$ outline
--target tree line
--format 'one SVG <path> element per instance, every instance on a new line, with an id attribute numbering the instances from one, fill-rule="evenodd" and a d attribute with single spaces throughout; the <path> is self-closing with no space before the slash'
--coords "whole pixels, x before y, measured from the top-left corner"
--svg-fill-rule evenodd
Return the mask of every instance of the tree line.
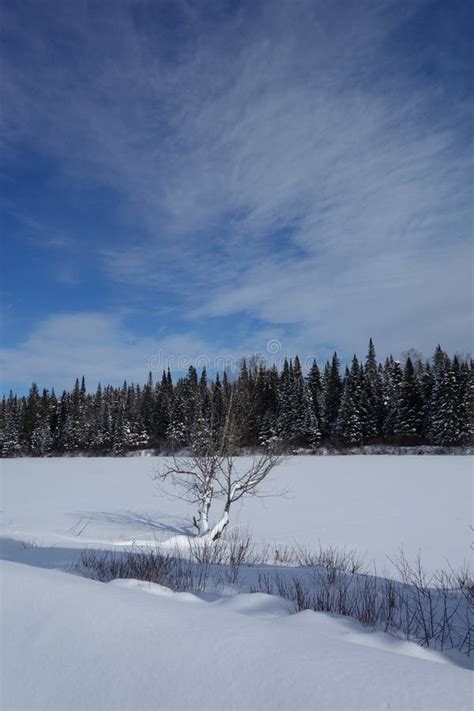
<path id="1" fill-rule="evenodd" d="M 167 452 L 185 448 L 189 442 L 189 434 L 198 418 L 218 431 L 224 424 L 231 400 L 239 428 L 239 440 L 244 448 L 259 449 L 278 438 L 286 452 L 302 449 L 314 451 L 323 446 L 339 448 L 376 444 L 407 446 L 413 445 L 464 446 L 471 444 L 473 429 L 473 360 L 457 356 L 451 357 L 438 345 L 430 362 L 417 357 L 407 357 L 403 365 L 391 356 L 382 363 L 377 361 L 374 346 L 371 339 L 364 361 L 354 357 L 343 373 L 336 352 L 321 370 L 315 358 L 308 373 L 304 375 L 299 357 L 285 361 L 281 370 L 257 358 L 243 359 L 238 377 L 230 378 L 226 372 L 209 380 L 205 368 L 200 373 L 191 365 L 186 375 L 174 382 L 169 370 L 155 383 L 151 372 L 144 386 L 124 383 L 122 387 L 98 386 L 95 393 L 87 393 L 84 378 L 76 380 L 73 390 L 57 397 L 54 390 L 39 390 L 34 382 L 27 396 L 19 397 L 11 393 L 2 399 L 0 417 L 0 453 L 2 457 L 23 456 L 45 456 L 52 453 L 88 453 L 120 455 L 128 451 L 148 447 Z"/>

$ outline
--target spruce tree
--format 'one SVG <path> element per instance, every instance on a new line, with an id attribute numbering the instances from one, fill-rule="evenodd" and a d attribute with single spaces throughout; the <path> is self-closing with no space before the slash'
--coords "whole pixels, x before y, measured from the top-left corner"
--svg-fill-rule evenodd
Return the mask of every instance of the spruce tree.
<path id="1" fill-rule="evenodd" d="M 5 406 L 4 416 L 2 425 L 1 448 L 1 457 L 12 457 L 22 455 L 21 434 L 22 406 L 15 396 L 11 394 Z"/>
<path id="2" fill-rule="evenodd" d="M 431 403 L 430 407 L 431 413 L 431 440 L 433 444 L 440 446 L 450 446 L 455 430 L 454 414 L 455 400 L 455 384 L 452 380 L 451 375 L 451 364 L 448 356 L 438 344 L 433 357 L 433 385 Z"/>
<path id="3" fill-rule="evenodd" d="M 323 436 L 330 440 L 334 439 L 336 432 L 343 387 L 339 370 L 340 364 L 336 351 L 333 355 L 330 367 L 325 372 L 325 376 L 323 385 L 324 395 Z"/>
<path id="4" fill-rule="evenodd" d="M 241 445 L 246 446 L 253 442 L 255 432 L 254 428 L 255 416 L 255 403 L 253 397 L 253 388 L 254 386 L 250 369 L 245 358 L 242 361 L 234 395 L 234 410 L 238 428 Z"/>
<path id="5" fill-rule="evenodd" d="M 150 370 L 147 382 L 143 389 L 140 404 L 140 413 L 143 424 L 148 436 L 151 437 L 154 435 L 154 416 L 155 404 L 154 400 L 155 392 L 152 373 Z"/>
<path id="6" fill-rule="evenodd" d="M 279 401 L 279 376 L 277 368 L 274 363 L 270 369 L 262 367 L 256 387 L 255 398 L 260 404 L 258 415 L 258 422 L 257 426 L 258 436 L 258 443 L 263 446 L 274 439 L 277 434 L 277 424 Z"/>
<path id="7" fill-rule="evenodd" d="M 452 362 L 438 347 L 435 356 L 434 370 L 435 374 L 432 398 L 432 443 L 441 446 L 456 446 L 467 444 L 470 440 L 470 430 L 468 412 L 469 406 L 467 392 L 468 383 L 464 373 L 460 366 L 458 358 L 455 356 Z"/>
<path id="8" fill-rule="evenodd" d="M 94 394 L 87 394 L 84 377 L 77 379 L 71 392 L 64 391 L 59 401 L 53 391 L 43 390 L 41 396 L 35 383 L 27 395 L 18 399 L 12 392 L 0 402 L 0 456 L 16 456 L 29 453 L 38 456 L 64 451 L 80 453 L 87 451 L 122 453 L 152 444 L 164 448 L 185 446 L 191 426 L 199 420 L 202 433 L 219 431 L 232 401 L 240 446 L 259 447 L 279 435 L 288 448 L 317 448 L 323 440 L 350 446 L 382 440 L 386 443 L 430 443 L 442 446 L 464 446 L 472 443 L 474 401 L 473 362 L 456 356 L 451 360 L 441 346 L 437 347 L 431 364 L 407 357 L 404 369 L 390 356 L 383 367 L 377 363 L 374 346 L 371 339 L 364 365 L 355 356 L 342 384 L 337 354 L 326 364 L 322 378 L 315 359 L 305 379 L 298 356 L 285 361 L 281 373 L 274 364 L 270 369 L 257 357 L 242 361 L 238 379 L 232 382 L 225 372 L 209 384 L 205 367 L 199 376 L 193 365 L 174 387 L 169 368 L 155 386 L 151 372 L 144 386 L 124 383 L 122 387 L 98 387 Z"/>
<path id="9" fill-rule="evenodd" d="M 364 372 L 364 382 L 366 405 L 365 438 L 368 442 L 372 441 L 376 441 L 382 436 L 383 432 L 384 409 L 383 402 L 383 390 L 381 373 L 377 363 L 375 349 L 372 339 L 370 337 Z"/>
<path id="10" fill-rule="evenodd" d="M 307 377 L 307 384 L 311 397 L 314 416 L 317 422 L 321 423 L 322 418 L 323 396 L 323 392 L 320 371 L 315 358 L 313 361 Z"/>
<path id="11" fill-rule="evenodd" d="M 363 444 L 364 430 L 364 411 L 361 378 L 361 369 L 357 358 L 354 354 L 350 371 L 346 372 L 344 380 L 343 391 L 340 408 L 336 425 L 335 432 L 338 441 L 344 445 L 353 446 L 359 446 Z"/>
<path id="12" fill-rule="evenodd" d="M 459 447 L 471 444 L 471 423 L 472 425 L 470 406 L 470 382 L 469 371 L 465 363 L 461 363 L 458 357 L 454 356 L 452 364 L 453 375 L 456 382 L 455 405 L 455 410 L 457 425 L 456 440 Z"/>
<path id="13" fill-rule="evenodd" d="M 423 429 L 423 404 L 421 387 L 410 357 L 406 360 L 400 392 L 397 426 L 396 424 L 395 433 L 404 444 L 420 443 Z"/>
<path id="14" fill-rule="evenodd" d="M 395 360 L 390 356 L 386 361 L 384 369 L 383 398 L 384 396 L 384 412 L 383 433 L 387 443 L 394 443 L 395 441 L 399 419 L 401 390 L 403 379 L 403 374 L 399 361 Z"/>
<path id="15" fill-rule="evenodd" d="M 153 440 L 160 444 L 164 443 L 169 426 L 170 428 L 174 403 L 174 392 L 171 374 L 168 368 L 168 372 L 163 371 L 160 387 L 158 385 L 155 390 L 155 402 L 153 423 Z"/>
<path id="16" fill-rule="evenodd" d="M 291 444 L 293 440 L 293 367 L 291 360 L 289 361 L 285 358 L 282 372 L 280 378 L 278 395 L 279 399 L 277 427 L 278 436 L 285 442 Z"/>
<path id="17" fill-rule="evenodd" d="M 45 423 L 37 425 L 31 436 L 31 440 L 30 449 L 33 456 L 44 456 L 51 451 L 53 443 L 53 439 L 51 435 L 49 424 Z"/>
<path id="18" fill-rule="evenodd" d="M 40 423 L 41 415 L 41 400 L 37 384 L 33 382 L 29 392 L 23 412 L 23 418 L 22 437 L 26 442 L 31 443 L 31 436 L 33 432 Z"/>
<path id="19" fill-rule="evenodd" d="M 222 384 L 218 372 L 216 378 L 212 386 L 212 391 L 210 405 L 210 418 L 212 431 L 221 432 L 224 426 L 224 424 L 226 409 Z"/>
<path id="20" fill-rule="evenodd" d="M 432 422 L 431 418 L 432 414 L 432 405 L 431 407 L 433 391 L 433 373 L 430 364 L 427 362 L 420 371 L 420 383 L 422 398 L 422 408 L 423 412 L 422 427 L 422 437 L 424 442 L 427 443 L 430 441 L 432 430 Z"/>

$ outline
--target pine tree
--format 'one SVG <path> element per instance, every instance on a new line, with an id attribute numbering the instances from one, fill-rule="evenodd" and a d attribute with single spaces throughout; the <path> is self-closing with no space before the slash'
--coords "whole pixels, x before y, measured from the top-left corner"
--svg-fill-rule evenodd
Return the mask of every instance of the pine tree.
<path id="1" fill-rule="evenodd" d="M 316 417 L 313 399 L 307 383 L 303 381 L 300 387 L 301 389 L 301 418 L 299 426 L 301 435 L 301 439 L 303 446 L 308 447 L 314 451 L 321 445 L 321 434 L 317 417 Z"/>
<path id="2" fill-rule="evenodd" d="M 212 386 L 212 390 L 210 402 L 210 420 L 212 429 L 216 432 L 222 431 L 224 424 L 226 408 L 223 389 L 218 372 L 216 378 Z"/>
<path id="3" fill-rule="evenodd" d="M 462 446 L 470 444 L 471 440 L 470 398 L 469 396 L 470 384 L 469 372 L 465 365 L 460 362 L 458 357 L 454 356 L 452 363 L 452 369 L 454 378 L 456 383 L 455 400 L 456 432 L 456 439 L 457 445 Z"/>
<path id="4" fill-rule="evenodd" d="M 144 427 L 149 437 L 154 436 L 154 416 L 155 404 L 154 399 L 155 393 L 152 373 L 150 370 L 147 383 L 143 389 L 140 406 L 140 412 Z"/>
<path id="5" fill-rule="evenodd" d="M 279 399 L 277 429 L 278 434 L 285 443 L 292 443 L 293 439 L 293 366 L 291 360 L 289 361 L 285 358 L 282 372 L 280 378 L 278 395 Z"/>
<path id="6" fill-rule="evenodd" d="M 28 395 L 18 398 L 11 393 L 0 402 L 0 455 L 5 457 L 31 453 L 36 456 L 63 451 L 81 452 L 86 451 L 125 453 L 130 450 L 153 445 L 165 448 L 185 446 L 197 422 L 202 422 L 201 431 L 217 432 L 222 427 L 231 402 L 240 447 L 260 447 L 277 436 L 285 441 L 288 448 L 317 448 L 323 440 L 350 446 L 381 440 L 387 443 L 430 443 L 442 446 L 464 446 L 472 443 L 474 404 L 474 363 L 454 355 L 452 362 L 440 345 L 436 348 L 432 365 L 407 356 L 404 370 L 391 355 L 383 365 L 377 363 L 374 346 L 371 339 L 364 366 L 355 357 L 341 382 L 337 353 L 326 365 L 322 379 L 315 359 L 305 379 L 298 356 L 285 362 L 280 373 L 275 365 L 270 368 L 257 357 L 242 361 L 238 379 L 232 382 L 225 373 L 209 384 L 205 367 L 199 376 L 193 365 L 174 387 L 169 368 L 155 386 L 151 372 L 144 386 L 124 383 L 122 387 L 97 387 L 95 394 L 87 394 L 84 377 L 77 379 L 71 393 L 64 391 L 59 401 L 53 391 L 43 390 L 41 396 L 34 382 Z"/>
<path id="7" fill-rule="evenodd" d="M 361 369 L 357 358 L 354 354 L 350 371 L 346 372 L 344 382 L 342 398 L 336 428 L 336 435 L 339 442 L 345 445 L 358 446 L 363 445 L 364 429 L 364 412 L 361 382 Z"/>
<path id="8" fill-rule="evenodd" d="M 293 377 L 293 401 L 292 405 L 293 409 L 293 437 L 295 442 L 300 446 L 315 449 L 319 446 L 321 439 L 318 421 L 316 417 L 314 405 L 310 390 L 303 376 L 300 361 L 297 355 L 294 362 Z"/>
<path id="9" fill-rule="evenodd" d="M 115 392 L 110 386 L 105 388 L 103 393 L 101 427 L 101 438 L 103 447 L 108 450 L 113 446 L 114 421 L 115 413 Z"/>
<path id="10" fill-rule="evenodd" d="M 458 398 L 458 416 L 460 436 L 459 437 L 459 443 L 463 446 L 471 445 L 473 440 L 474 408 L 474 373 L 471 360 L 471 368 L 467 362 L 460 363 L 460 372 Z"/>
<path id="11" fill-rule="evenodd" d="M 188 432 L 193 425 L 198 417 L 202 416 L 201 407 L 200 394 L 197 373 L 194 367 L 190 366 L 187 374 L 185 378 L 181 378 L 177 383 L 174 391 L 173 400 L 170 416 L 170 425 L 174 430 L 182 425 Z"/>
<path id="12" fill-rule="evenodd" d="M 470 430 L 468 412 L 469 406 L 467 394 L 467 380 L 456 355 L 451 363 L 447 355 L 438 348 L 435 354 L 434 365 L 435 374 L 432 398 L 432 440 L 435 445 L 444 446 L 457 446 L 468 443 L 470 439 Z"/>
<path id="13" fill-rule="evenodd" d="M 422 437 L 424 442 L 429 442 L 431 437 L 432 429 L 432 422 L 431 418 L 432 412 L 432 407 L 431 407 L 433 391 L 433 373 L 429 363 L 426 363 L 420 371 L 420 376 L 419 374 L 422 399 L 422 408 L 423 412 L 422 425 Z"/>
<path id="14" fill-rule="evenodd" d="M 291 360 L 285 362 L 280 385 L 280 401 L 277 431 L 279 436 L 292 447 L 307 447 L 314 449 L 319 446 L 321 439 L 319 425 L 314 412 L 314 406 L 309 388 L 304 379 L 298 355 L 293 364 Z"/>
<path id="15" fill-rule="evenodd" d="M 420 442 L 423 429 L 423 404 L 421 387 L 410 357 L 408 357 L 405 366 L 400 391 L 397 423 L 395 429 L 395 433 L 404 442 L 408 444 Z"/>
<path id="16" fill-rule="evenodd" d="M 255 389 L 255 399 L 258 404 L 256 423 L 256 430 L 258 434 L 258 444 L 262 445 L 273 440 L 276 436 L 279 401 L 279 373 L 274 363 L 271 368 L 267 369 L 263 365 L 260 370 Z"/>
<path id="17" fill-rule="evenodd" d="M 324 400 L 323 427 L 323 437 L 330 440 L 334 439 L 336 432 L 343 387 L 339 370 L 340 364 L 336 351 L 333 355 L 331 364 L 325 371 L 325 375 L 323 384 Z"/>
<path id="18" fill-rule="evenodd" d="M 103 427 L 104 419 L 104 404 L 101 384 L 99 381 L 95 396 L 92 403 L 90 416 L 91 420 L 90 425 L 90 430 L 91 434 L 90 439 L 90 448 L 96 450 L 101 451 L 104 447 L 105 444 Z"/>
<path id="19" fill-rule="evenodd" d="M 382 377 L 377 363 L 375 349 L 372 339 L 370 338 L 364 373 L 364 383 L 366 403 L 365 439 L 370 442 L 378 440 L 383 435 L 383 423 L 384 417 L 383 394 Z"/>
<path id="20" fill-rule="evenodd" d="M 384 400 L 384 412 L 383 433 L 385 438 L 388 443 L 393 443 L 396 435 L 399 419 L 401 390 L 403 379 L 403 374 L 399 361 L 395 360 L 390 356 L 385 363 L 384 372 L 383 394 Z"/>
<path id="21" fill-rule="evenodd" d="M 38 389 L 37 384 L 33 382 L 29 392 L 23 412 L 22 438 L 26 443 L 31 443 L 31 437 L 33 432 L 40 423 L 41 415 L 41 400 Z"/>
<path id="22" fill-rule="evenodd" d="M 49 425 L 45 423 L 46 424 L 39 424 L 34 430 L 31 436 L 31 446 L 30 444 L 31 453 L 35 456 L 44 456 L 52 450 L 53 440 L 50 430 Z"/>
<path id="23" fill-rule="evenodd" d="M 210 395 L 210 391 L 207 376 L 207 371 L 205 365 L 201 371 L 201 375 L 199 381 L 199 386 L 197 395 L 198 399 L 197 408 L 197 412 L 200 412 L 204 418 L 209 419 L 210 415 L 210 404 L 211 400 Z"/>
<path id="24" fill-rule="evenodd" d="M 247 360 L 243 358 L 234 394 L 234 411 L 238 427 L 241 442 L 244 447 L 253 441 L 255 434 L 254 424 L 255 422 L 255 403 L 253 397 L 253 384 L 250 370 L 247 364 Z"/>
<path id="25" fill-rule="evenodd" d="M 64 426 L 63 439 L 63 446 L 68 451 L 80 450 L 81 451 L 88 449 L 91 440 L 87 412 L 86 390 L 84 377 L 82 377 L 80 384 L 77 378 L 71 395 L 68 399 L 67 414 Z"/>
<path id="26" fill-rule="evenodd" d="M 1 443 L 1 457 L 12 457 L 22 455 L 21 435 L 22 407 L 15 396 L 10 392 L 10 397 L 5 404 L 4 417 L 3 416 Z"/>
<path id="27" fill-rule="evenodd" d="M 313 361 L 307 377 L 307 384 L 311 397 L 314 415 L 317 422 L 320 423 L 322 419 L 323 397 L 323 392 L 320 371 L 315 358 Z"/>
<path id="28" fill-rule="evenodd" d="M 163 443 L 166 439 L 168 430 L 171 424 L 174 401 L 174 392 L 171 374 L 169 368 L 167 373 L 163 371 L 161 383 L 155 390 L 155 400 L 153 434 L 152 433 L 153 440 L 159 443 Z"/>
<path id="29" fill-rule="evenodd" d="M 126 420 L 124 412 L 124 405 L 121 393 L 117 398 L 115 405 L 114 419 L 114 423 L 112 437 L 112 451 L 115 456 L 119 456 L 126 452 L 127 447 L 128 423 Z"/>

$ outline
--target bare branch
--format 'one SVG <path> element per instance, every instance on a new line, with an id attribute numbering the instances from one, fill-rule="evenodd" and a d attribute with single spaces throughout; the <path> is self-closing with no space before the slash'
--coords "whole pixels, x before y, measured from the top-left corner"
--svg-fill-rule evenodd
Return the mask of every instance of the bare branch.
<path id="1" fill-rule="evenodd" d="M 154 479 L 164 485 L 167 481 L 179 492 L 178 497 L 190 503 L 198 505 L 198 516 L 193 516 L 193 525 L 201 536 L 207 534 L 212 541 L 220 537 L 229 520 L 229 513 L 231 505 L 247 495 L 257 495 L 259 487 L 275 466 L 281 464 L 282 458 L 278 451 L 278 443 L 276 439 L 267 450 L 253 457 L 252 462 L 240 471 L 235 465 L 235 457 L 238 451 L 241 424 L 236 415 L 232 393 L 227 406 L 223 427 L 217 427 L 202 417 L 197 417 L 187 432 L 187 456 L 173 454 L 170 461 L 165 461 L 163 469 L 156 473 Z M 212 503 L 216 498 L 224 501 L 223 513 L 219 522 L 209 532 L 209 513 Z M 180 429 L 181 439 L 184 431 Z"/>

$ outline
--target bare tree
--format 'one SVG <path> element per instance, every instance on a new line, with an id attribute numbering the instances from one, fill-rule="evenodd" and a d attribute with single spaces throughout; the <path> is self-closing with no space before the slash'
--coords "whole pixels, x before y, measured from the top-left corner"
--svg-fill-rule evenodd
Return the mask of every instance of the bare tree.
<path id="1" fill-rule="evenodd" d="M 169 483 L 178 498 L 197 506 L 197 516 L 193 516 L 193 524 L 197 531 L 197 535 L 206 536 L 212 541 L 218 539 L 228 524 L 231 505 L 246 496 L 264 495 L 259 487 L 271 472 L 282 460 L 279 441 L 276 437 L 265 443 L 261 452 L 252 456 L 249 462 L 236 462 L 239 446 L 239 435 L 242 423 L 237 419 L 232 394 L 227 405 L 223 426 L 218 426 L 200 416 L 196 417 L 187 432 L 180 431 L 180 439 L 184 433 L 187 444 L 186 455 L 173 454 L 170 461 L 166 462 L 163 468 L 155 473 L 154 478 L 169 492 Z M 223 501 L 223 511 L 219 520 L 210 530 L 209 515 L 211 505 L 216 500 Z"/>
<path id="2" fill-rule="evenodd" d="M 210 537 L 213 541 L 219 538 L 229 521 L 230 506 L 245 496 L 254 496 L 263 495 L 259 487 L 275 466 L 281 463 L 282 457 L 277 450 L 270 447 L 260 454 L 252 457 L 250 464 L 239 471 L 236 467 L 234 457 L 229 454 L 220 460 L 215 483 L 216 497 L 224 499 L 224 506 L 221 518 L 213 527 Z"/>
<path id="3" fill-rule="evenodd" d="M 186 455 L 172 453 L 171 461 L 167 461 L 162 470 L 158 470 L 153 478 L 159 482 L 169 484 L 177 497 L 197 506 L 197 516 L 193 516 L 193 524 L 200 536 L 209 532 L 209 510 L 215 494 L 215 485 L 220 459 L 222 455 L 220 449 L 222 445 L 212 427 L 202 417 L 198 417 L 186 432 L 184 427 L 179 434 L 179 438 L 187 443 Z M 166 487 L 169 494 L 170 487 Z"/>

